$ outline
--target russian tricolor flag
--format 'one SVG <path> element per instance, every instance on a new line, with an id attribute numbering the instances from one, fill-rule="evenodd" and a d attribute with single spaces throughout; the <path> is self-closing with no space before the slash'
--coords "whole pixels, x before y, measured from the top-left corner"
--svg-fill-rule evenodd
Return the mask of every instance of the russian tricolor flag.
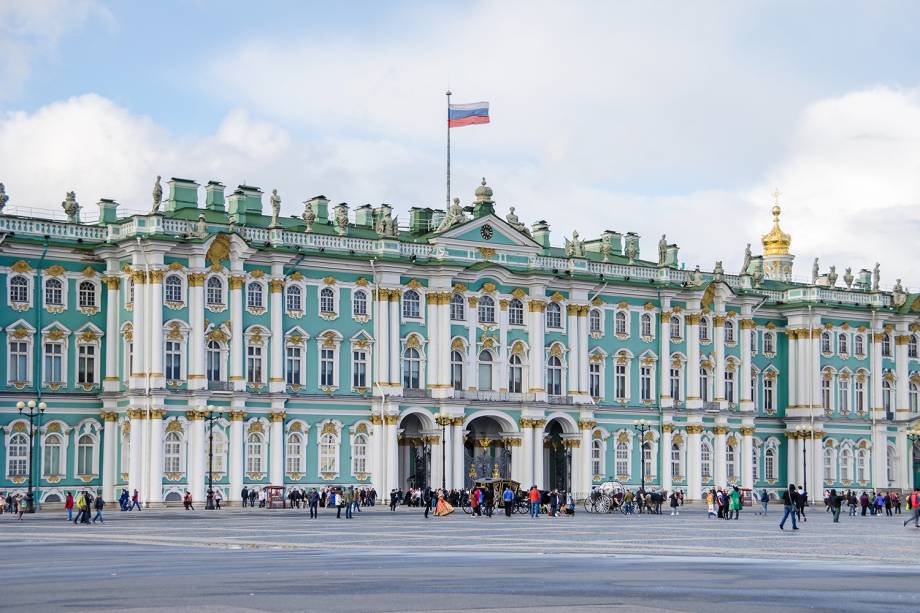
<path id="1" fill-rule="evenodd" d="M 449 128 L 480 124 L 485 124 L 489 123 L 489 102 L 474 102 L 476 103 L 458 104 L 449 104 L 448 113 L 448 126 Z"/>

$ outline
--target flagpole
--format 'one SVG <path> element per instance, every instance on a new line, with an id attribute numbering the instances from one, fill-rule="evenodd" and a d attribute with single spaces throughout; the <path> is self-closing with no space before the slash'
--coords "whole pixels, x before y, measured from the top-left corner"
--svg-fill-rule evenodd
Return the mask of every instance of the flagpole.
<path id="1" fill-rule="evenodd" d="M 450 159 L 450 136 L 449 113 L 451 91 L 449 89 L 446 91 L 448 111 L 447 134 L 447 153 L 446 176 L 446 206 L 445 211 L 449 211 L 450 207 L 450 172 L 451 168 Z"/>

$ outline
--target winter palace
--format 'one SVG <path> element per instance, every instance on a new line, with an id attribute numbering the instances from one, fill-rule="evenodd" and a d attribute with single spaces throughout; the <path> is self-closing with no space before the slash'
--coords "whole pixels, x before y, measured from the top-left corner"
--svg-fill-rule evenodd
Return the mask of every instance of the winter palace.
<path id="1" fill-rule="evenodd" d="M 818 492 L 823 488 L 908 488 L 917 479 L 920 297 L 901 288 L 880 290 L 878 263 L 839 275 L 814 263 L 810 282 L 793 280 L 792 238 L 780 228 L 780 206 L 774 204 L 772 228 L 766 210 L 760 255 L 747 248 L 739 274 L 681 266 L 678 246 L 662 238 L 649 255 L 635 233 L 612 230 L 553 242 L 547 221 L 524 224 L 515 213 L 497 214 L 492 190 L 484 179 L 466 204 L 457 199 L 445 210 L 413 208 L 400 220 L 391 205 L 349 207 L 316 195 L 302 204 L 302 215 L 280 217 L 281 197 L 247 185 L 229 191 L 220 183 L 157 179 L 147 212 L 119 213 L 119 203 L 105 198 L 87 212 L 69 191 L 56 221 L 26 212 L 0 185 L 0 286 L 4 290 L 0 363 L 0 491 L 24 492 L 31 477 L 38 502 L 57 503 L 68 490 L 92 487 L 110 501 L 124 488 L 139 491 L 144 505 L 175 501 L 187 490 L 201 501 L 211 479 L 227 501 L 238 500 L 242 487 L 371 485 L 386 498 L 389 490 L 425 484 L 462 488 L 478 477 L 508 476 L 524 484 L 570 489 L 580 496 L 603 480 L 685 491 L 693 499 L 708 487 L 729 484 L 777 492 L 791 481 Z"/>

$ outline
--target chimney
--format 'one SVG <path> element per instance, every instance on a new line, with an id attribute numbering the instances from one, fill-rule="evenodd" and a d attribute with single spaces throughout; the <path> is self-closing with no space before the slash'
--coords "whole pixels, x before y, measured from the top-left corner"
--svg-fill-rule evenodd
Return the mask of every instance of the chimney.
<path id="1" fill-rule="evenodd" d="M 206 209 L 219 212 L 225 212 L 225 196 L 224 194 L 225 186 L 217 181 L 209 181 L 206 187 Z"/>
<path id="2" fill-rule="evenodd" d="M 120 204 L 115 201 L 110 199 L 102 199 L 98 202 L 99 212 L 99 223 L 102 224 L 113 223 L 117 221 L 117 208 Z"/>
<path id="3" fill-rule="evenodd" d="M 544 220 L 540 220 L 532 225 L 532 234 L 535 241 L 545 249 L 550 248 L 550 225 Z"/>
<path id="4" fill-rule="evenodd" d="M 172 212 L 183 209 L 192 208 L 197 208 L 197 190 L 199 186 L 195 181 L 172 177 L 168 183 L 168 195 L 165 205 L 165 212 Z"/>

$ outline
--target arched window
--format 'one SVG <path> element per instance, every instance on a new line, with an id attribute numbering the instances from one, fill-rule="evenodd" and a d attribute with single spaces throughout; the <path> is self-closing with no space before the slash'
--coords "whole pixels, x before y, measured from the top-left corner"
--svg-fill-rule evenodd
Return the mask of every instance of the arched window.
<path id="1" fill-rule="evenodd" d="M 701 317 L 699 323 L 699 340 L 704 342 L 710 340 L 709 325 L 709 320 L 705 317 Z"/>
<path id="2" fill-rule="evenodd" d="M 57 306 L 63 305 L 63 283 L 58 279 L 56 278 L 46 279 L 45 286 L 45 301 L 46 305 Z"/>
<path id="3" fill-rule="evenodd" d="M 367 295 L 365 291 L 361 290 L 356 290 L 353 294 L 353 314 L 356 316 L 367 316 Z"/>
<path id="4" fill-rule="evenodd" d="M 593 398 L 601 398 L 601 362 L 593 358 L 596 356 L 591 356 L 589 363 L 589 395 Z M 598 358 L 602 357 L 598 354 L 596 354 Z"/>
<path id="5" fill-rule="evenodd" d="M 852 479 L 852 451 L 846 447 L 840 451 L 840 480 L 846 484 L 850 483 Z"/>
<path id="6" fill-rule="evenodd" d="M 916 335 L 910 335 L 908 342 L 908 358 L 918 358 L 918 341 Z"/>
<path id="7" fill-rule="evenodd" d="M 247 308 L 258 309 L 263 307 L 263 289 L 261 284 L 257 282 L 250 282 L 247 286 Z"/>
<path id="8" fill-rule="evenodd" d="M 249 433 L 247 440 L 247 473 L 254 473 L 259 474 L 263 472 L 263 439 L 261 433 Z"/>
<path id="9" fill-rule="evenodd" d="M 730 403 L 736 402 L 735 393 L 735 370 L 733 364 L 728 364 L 724 373 L 724 390 L 725 400 Z"/>
<path id="10" fill-rule="evenodd" d="M 182 282 L 180 277 L 174 273 L 166 277 L 164 283 L 164 301 L 169 302 L 178 303 L 182 302 Z"/>
<path id="11" fill-rule="evenodd" d="M 821 333 L 821 353 L 828 354 L 832 353 L 831 336 L 829 332 L 826 331 Z"/>
<path id="12" fill-rule="evenodd" d="M 96 307 L 96 287 L 94 283 L 90 281 L 83 281 L 79 284 L 78 291 L 78 305 L 82 308 L 92 308 Z"/>
<path id="13" fill-rule="evenodd" d="M 60 435 L 54 434 L 49 434 L 44 441 L 44 459 L 43 474 L 46 476 L 53 476 L 62 475 L 61 466 L 61 460 L 63 445 L 63 441 Z"/>
<path id="14" fill-rule="evenodd" d="M 523 367 L 521 357 L 518 355 L 511 355 L 509 362 L 509 382 L 508 391 L 511 393 L 523 393 Z"/>
<path id="15" fill-rule="evenodd" d="M 735 342 L 735 328 L 733 320 L 726 320 L 724 324 L 724 338 L 725 342 L 730 344 Z"/>
<path id="16" fill-rule="evenodd" d="M 480 323 L 495 323 L 495 311 L 494 300 L 489 296 L 482 296 L 478 303 L 478 318 Z"/>
<path id="17" fill-rule="evenodd" d="M 840 333 L 838 336 L 838 352 L 841 354 L 849 354 L 848 347 L 848 338 L 846 334 Z"/>
<path id="18" fill-rule="evenodd" d="M 883 357 L 892 357 L 891 342 L 891 334 L 885 333 L 882 339 L 881 350 Z"/>
<path id="19" fill-rule="evenodd" d="M 882 384 L 882 402 L 884 410 L 889 419 L 892 417 L 892 383 L 886 379 L 883 379 Z"/>
<path id="20" fill-rule="evenodd" d="M 616 472 L 618 477 L 624 477 L 629 476 L 630 472 L 629 470 L 630 464 L 629 459 L 629 446 L 624 442 L 617 442 L 615 453 L 616 467 Z"/>
<path id="21" fill-rule="evenodd" d="M 176 432 L 171 432 L 166 435 L 164 443 L 164 472 L 169 473 L 181 473 L 181 446 L 182 440 L 180 435 Z"/>
<path id="22" fill-rule="evenodd" d="M 8 476 L 26 476 L 29 471 L 28 462 L 29 440 L 26 434 L 21 433 L 15 433 L 10 437 L 7 452 L 8 456 L 7 469 Z"/>
<path id="23" fill-rule="evenodd" d="M 603 452 L 602 441 L 598 439 L 592 439 L 592 477 L 599 477 L 603 475 L 602 461 L 603 457 Z"/>
<path id="24" fill-rule="evenodd" d="M 831 448 L 825 448 L 823 458 L 823 478 L 825 482 L 832 483 L 835 481 L 834 474 L 834 450 Z"/>
<path id="25" fill-rule="evenodd" d="M 763 338 L 763 345 L 764 353 L 771 354 L 775 353 L 775 338 L 774 333 L 770 332 L 765 332 Z"/>
<path id="26" fill-rule="evenodd" d="M 615 398 L 619 401 L 623 401 L 628 397 L 627 380 L 627 366 L 625 359 L 617 359 L 614 369 L 614 390 Z"/>
<path id="27" fill-rule="evenodd" d="M 710 401 L 710 378 L 709 371 L 704 367 L 699 368 L 700 387 L 701 399 L 705 402 Z"/>
<path id="28" fill-rule="evenodd" d="M 776 448 L 772 447 L 767 447 L 766 451 L 763 452 L 763 470 L 764 478 L 768 481 L 776 481 Z"/>
<path id="29" fill-rule="evenodd" d="M 860 333 L 854 336 L 854 354 L 859 357 L 862 357 L 864 354 L 864 342 L 863 337 Z"/>
<path id="30" fill-rule="evenodd" d="M 29 293 L 28 289 L 29 285 L 27 278 L 21 275 L 16 275 L 11 278 L 9 282 L 10 302 L 13 303 L 29 303 Z"/>
<path id="31" fill-rule="evenodd" d="M 601 331 L 601 314 L 600 310 L 596 309 L 592 309 L 589 313 L 589 331 L 594 334 L 599 334 Z"/>
<path id="32" fill-rule="evenodd" d="M 206 301 L 209 306 L 219 306 L 224 304 L 223 291 L 223 284 L 221 278 L 216 276 L 208 278 L 206 285 Z"/>
<path id="33" fill-rule="evenodd" d="M 352 452 L 352 472 L 357 475 L 363 474 L 367 473 L 367 453 L 368 439 L 366 435 L 362 434 L 354 436 Z"/>
<path id="34" fill-rule="evenodd" d="M 911 382 L 909 386 L 909 411 L 916 413 L 920 408 L 920 386 L 915 382 Z"/>
<path id="35" fill-rule="evenodd" d="M 454 293 L 451 298 L 450 305 L 450 319 L 456 321 L 461 321 L 465 320 L 465 307 L 463 294 L 458 293 Z"/>
<path id="36" fill-rule="evenodd" d="M 617 311 L 615 315 L 615 334 L 620 335 L 627 335 L 627 313 L 624 311 Z"/>
<path id="37" fill-rule="evenodd" d="M 405 350 L 403 360 L 403 387 L 407 389 L 420 389 L 420 371 L 421 361 L 419 351 L 414 348 L 410 347 Z"/>
<path id="38" fill-rule="evenodd" d="M 849 411 L 849 378 L 844 378 L 838 378 L 838 411 L 842 414 L 846 415 Z"/>
<path id="39" fill-rule="evenodd" d="M 286 473 L 300 473 L 304 472 L 303 467 L 303 438 L 301 434 L 297 432 L 293 432 L 288 435 L 286 449 Z"/>
<path id="40" fill-rule="evenodd" d="M 759 455 L 760 449 L 756 445 L 752 445 L 752 455 L 751 459 L 752 473 L 752 481 L 755 483 L 760 481 L 760 460 Z"/>
<path id="41" fill-rule="evenodd" d="M 453 350 L 451 353 L 451 383 L 454 390 L 459 391 L 463 391 L 463 361 L 464 363 L 463 353 L 459 350 Z"/>
<path id="42" fill-rule="evenodd" d="M 550 395 L 555 395 L 557 396 L 562 394 L 562 387 L 561 383 L 562 379 L 562 364 L 560 358 L 557 356 L 551 356 L 547 362 L 547 393 Z"/>
<path id="43" fill-rule="evenodd" d="M 642 337 L 648 338 L 653 336 L 653 330 L 652 315 L 648 313 L 643 313 L 640 319 L 640 333 Z"/>
<path id="44" fill-rule="evenodd" d="M 559 304 L 555 302 L 551 302 L 546 306 L 545 321 L 546 328 L 557 329 L 561 328 L 561 308 Z"/>
<path id="45" fill-rule="evenodd" d="M 85 434 L 78 439 L 77 448 L 77 475 L 91 475 L 95 473 L 94 467 L 94 441 L 92 436 Z"/>
<path id="46" fill-rule="evenodd" d="M 333 292 L 331 287 L 325 287 L 319 291 L 319 309 L 320 313 L 335 313 L 335 292 Z"/>
<path id="47" fill-rule="evenodd" d="M 491 353 L 487 351 L 482 351 L 479 355 L 479 383 L 478 381 L 479 390 L 488 391 L 492 389 L 492 378 L 493 362 Z"/>
<path id="48" fill-rule="evenodd" d="M 867 481 L 867 464 L 868 452 L 864 449 L 859 449 L 856 458 L 856 473 L 857 481 L 862 482 Z"/>
<path id="49" fill-rule="evenodd" d="M 209 341 L 207 345 L 206 366 L 207 380 L 210 382 L 217 382 L 222 380 L 221 373 L 221 367 L 222 357 L 220 344 L 216 341 Z"/>
<path id="50" fill-rule="evenodd" d="M 730 481 L 734 481 L 737 477 L 737 451 L 735 445 L 730 444 L 726 446 L 726 467 L 727 479 Z"/>
<path id="51" fill-rule="evenodd" d="M 681 338 L 681 327 L 680 318 L 677 316 L 671 316 L 669 320 L 669 335 L 672 340 L 676 340 Z"/>
<path id="52" fill-rule="evenodd" d="M 831 392 L 832 378 L 832 374 L 828 373 L 822 378 L 821 385 L 821 396 L 822 408 L 827 412 L 832 409 L 832 396 Z"/>
<path id="53" fill-rule="evenodd" d="M 300 287 L 296 285 L 289 285 L 286 290 L 286 310 L 290 312 L 300 312 L 303 310 L 302 295 L 302 291 Z"/>
<path id="54" fill-rule="evenodd" d="M 403 313 L 403 318 L 420 318 L 420 298 L 418 293 L 414 290 L 408 290 L 404 292 L 402 299 Z"/>
<path id="55" fill-rule="evenodd" d="M 518 298 L 513 298 L 510 302 L 508 307 L 509 321 L 509 325 L 513 325 L 520 326 L 524 324 L 524 311 L 523 304 Z"/>
<path id="56" fill-rule="evenodd" d="M 712 479 L 712 452 L 709 443 L 705 441 L 701 443 L 701 470 L 703 482 L 707 482 Z"/>
<path id="57" fill-rule="evenodd" d="M 680 402 L 682 397 L 681 392 L 681 368 L 679 362 L 672 362 L 669 370 L 670 394 L 674 402 Z"/>
<path id="58" fill-rule="evenodd" d="M 671 475 L 672 479 L 682 477 L 682 460 L 680 446 L 677 444 L 672 444 L 671 449 Z"/>
<path id="59" fill-rule="evenodd" d="M 320 473 L 338 473 L 338 459 L 337 455 L 338 439 L 335 434 L 327 432 L 321 435 L 319 443 L 319 461 Z"/>

